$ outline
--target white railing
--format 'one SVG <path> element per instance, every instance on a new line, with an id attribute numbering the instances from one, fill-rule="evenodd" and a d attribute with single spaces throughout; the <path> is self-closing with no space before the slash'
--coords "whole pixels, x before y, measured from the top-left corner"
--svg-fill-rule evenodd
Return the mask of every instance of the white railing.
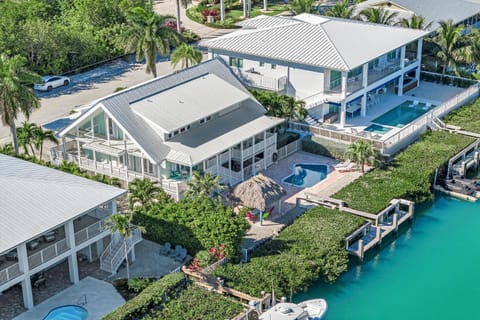
<path id="1" fill-rule="evenodd" d="M 21 272 L 18 262 L 4 269 L 0 270 L 0 285 L 1 285 L 13 279 L 14 279 L 23 274 L 22 270 Z"/>
<path id="2" fill-rule="evenodd" d="M 229 154 L 230 153 L 226 152 L 224 153 L 219 156 L 219 160 L 220 164 L 222 164 L 229 161 Z"/>
<path id="3" fill-rule="evenodd" d="M 75 233 L 75 243 L 78 247 L 78 245 L 87 241 L 95 237 L 105 231 L 105 222 L 104 220 L 100 220 L 85 228 Z"/>
<path id="4" fill-rule="evenodd" d="M 101 269 L 108 272 L 115 273 L 125 258 L 125 244 L 122 240 L 114 244 L 110 243 L 100 257 L 100 265 Z M 132 235 L 127 239 L 126 243 L 127 249 L 127 253 L 138 243 L 142 241 L 141 231 L 137 228 L 132 230 Z"/>
<path id="5" fill-rule="evenodd" d="M 63 239 L 45 248 L 40 251 L 33 254 L 28 257 L 28 261 L 30 270 L 31 270 L 51 260 L 61 254 L 69 250 L 66 239 Z"/>
<path id="6" fill-rule="evenodd" d="M 278 158 L 277 157 L 278 160 L 283 159 L 296 152 L 302 149 L 302 144 L 301 140 L 296 140 L 282 147 L 277 150 Z"/>
<path id="7" fill-rule="evenodd" d="M 274 91 L 276 92 L 285 90 L 286 85 L 287 81 L 287 77 L 283 76 L 278 78 L 270 77 L 259 74 L 246 71 L 241 71 L 239 70 L 235 72 L 240 78 L 245 85 L 252 87 Z"/>
<path id="8" fill-rule="evenodd" d="M 268 135 L 267 133 L 266 144 L 267 147 L 271 145 L 276 143 L 276 134 L 271 134 L 269 137 Z"/>
<path id="9" fill-rule="evenodd" d="M 171 180 L 167 179 L 163 179 L 162 181 L 161 179 L 161 186 L 164 191 L 168 194 L 172 196 L 176 201 L 179 201 L 182 193 L 188 189 L 188 185 L 185 181 Z M 215 173 L 210 172 L 211 168 L 204 171 L 209 172 L 213 174 Z M 217 167 L 212 167 L 215 168 Z"/>

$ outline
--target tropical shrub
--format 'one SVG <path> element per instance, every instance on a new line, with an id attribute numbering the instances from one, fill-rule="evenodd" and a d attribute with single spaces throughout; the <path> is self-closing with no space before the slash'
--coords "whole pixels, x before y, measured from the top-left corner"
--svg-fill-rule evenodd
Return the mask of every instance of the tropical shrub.
<path id="1" fill-rule="evenodd" d="M 366 174 L 345 187 L 332 197 L 344 200 L 349 207 L 373 213 L 377 213 L 388 205 L 393 198 L 403 198 L 417 202 L 423 202 L 433 199 L 431 188 L 435 169 L 443 167 L 452 156 L 474 141 L 473 138 L 441 131 L 434 131 L 424 134 L 420 140 L 399 154 L 383 169 L 376 169 Z"/>
<path id="2" fill-rule="evenodd" d="M 215 270 L 214 275 L 221 277 L 225 280 L 226 285 L 255 296 L 261 296 L 261 291 L 271 291 L 272 284 L 278 294 L 284 295 L 306 289 L 314 281 L 322 277 L 328 281 L 333 281 L 343 272 L 347 269 L 348 259 L 347 253 L 344 247 L 344 238 L 364 223 L 362 218 L 323 207 L 316 207 L 306 212 L 289 226 L 280 232 L 279 236 L 263 245 L 254 251 L 249 262 L 242 264 L 228 264 Z"/>
<path id="3" fill-rule="evenodd" d="M 146 231 L 145 238 L 158 243 L 170 242 L 173 245 L 179 244 L 186 248 L 190 255 L 195 255 L 198 251 L 208 249 L 223 244 L 225 245 L 225 255 L 228 257 L 234 257 L 239 253 L 241 241 L 248 227 L 248 223 L 246 219 L 240 215 L 235 215 L 230 207 L 225 206 L 221 201 L 216 200 L 212 200 L 205 196 L 199 197 L 186 198 L 178 202 L 172 200 L 161 203 L 154 203 L 148 208 L 140 207 L 134 217 L 134 223 L 141 225 L 146 227 Z"/>
<path id="4" fill-rule="evenodd" d="M 150 318 L 143 318 L 154 320 L 191 319 L 213 320 L 226 319 L 232 319 L 244 309 L 243 305 L 217 293 L 213 292 L 194 286 L 190 286 L 176 299 L 170 301 L 163 306 L 162 310 L 154 312 L 154 316 Z"/>
<path id="5" fill-rule="evenodd" d="M 161 306 L 163 304 L 167 301 L 177 296 L 186 286 L 186 279 L 182 273 L 177 273 L 173 274 L 170 274 L 153 283 L 147 287 L 137 296 L 115 310 L 101 319 L 106 320 L 115 320 L 138 319 L 142 318 L 155 307 Z"/>
<path id="6" fill-rule="evenodd" d="M 480 133 L 480 98 L 471 103 L 451 113 L 444 118 L 444 121 L 448 124 L 459 126 L 463 128 L 464 130 L 473 132 Z"/>

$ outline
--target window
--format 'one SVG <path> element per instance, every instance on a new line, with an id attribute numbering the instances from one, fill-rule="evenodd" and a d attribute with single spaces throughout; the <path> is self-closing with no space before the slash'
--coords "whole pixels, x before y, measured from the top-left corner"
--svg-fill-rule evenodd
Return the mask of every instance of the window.
<path id="1" fill-rule="evenodd" d="M 230 57 L 229 58 L 229 65 L 233 67 L 242 68 L 243 68 L 243 60 L 242 58 Z"/>
<path id="2" fill-rule="evenodd" d="M 340 86 L 341 84 L 341 73 L 340 71 L 332 70 L 330 72 L 330 89 L 333 89 Z"/>
<path id="3" fill-rule="evenodd" d="M 271 64 L 271 68 L 272 70 L 276 70 L 277 66 L 276 64 Z"/>
<path id="4" fill-rule="evenodd" d="M 186 131 L 186 128 L 184 127 L 180 129 L 180 131 L 181 133 Z"/>
<path id="5" fill-rule="evenodd" d="M 397 53 L 397 51 L 395 50 L 392 51 L 387 54 L 387 59 L 390 61 L 396 59 Z"/>
<path id="6" fill-rule="evenodd" d="M 178 135 L 179 131 L 177 130 L 175 131 L 174 131 L 173 135 L 176 136 L 174 135 Z"/>
<path id="7" fill-rule="evenodd" d="M 259 67 L 264 67 L 265 65 L 265 63 L 263 62 L 259 62 Z"/>

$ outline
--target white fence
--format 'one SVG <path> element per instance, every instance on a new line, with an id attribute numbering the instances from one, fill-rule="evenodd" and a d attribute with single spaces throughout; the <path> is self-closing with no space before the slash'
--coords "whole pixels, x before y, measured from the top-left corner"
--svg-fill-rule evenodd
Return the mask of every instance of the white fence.
<path id="1" fill-rule="evenodd" d="M 23 274 L 22 270 L 21 272 L 18 262 L 4 269 L 0 270 L 0 285 L 1 285 L 13 279 L 14 279 Z"/>
<path id="2" fill-rule="evenodd" d="M 99 220 L 93 224 L 75 233 L 75 243 L 78 247 L 78 245 L 87 241 L 91 239 L 105 231 L 105 221 L 103 220 Z"/>
<path id="3" fill-rule="evenodd" d="M 279 160 L 283 159 L 296 152 L 302 149 L 302 143 L 301 139 L 298 139 L 282 147 L 277 150 L 278 157 L 278 161 Z"/>
<path id="4" fill-rule="evenodd" d="M 63 239 L 45 248 L 40 251 L 33 254 L 28 257 L 28 262 L 30 270 L 34 269 L 42 264 L 47 262 L 61 254 L 69 250 L 69 248 L 66 239 Z"/>

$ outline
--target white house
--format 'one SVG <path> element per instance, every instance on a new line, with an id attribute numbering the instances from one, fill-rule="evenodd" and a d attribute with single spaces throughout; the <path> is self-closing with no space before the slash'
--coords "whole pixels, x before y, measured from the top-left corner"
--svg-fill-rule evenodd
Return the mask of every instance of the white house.
<path id="1" fill-rule="evenodd" d="M 209 51 L 209 57 L 222 57 L 245 84 L 250 87 L 281 92 L 305 101 L 307 108 L 314 110 L 320 121 L 329 123 L 338 122 L 341 129 L 346 123 L 346 114 L 358 111 L 362 117 L 366 116 L 368 102 L 379 92 L 389 87 L 400 95 L 418 85 L 420 76 L 422 39 L 428 33 L 424 31 L 307 14 L 303 14 L 293 17 L 273 17 L 261 16 L 243 22 L 240 30 L 203 42 Z"/>
<path id="2" fill-rule="evenodd" d="M 25 308 L 31 309 L 34 304 L 31 280 L 32 276 L 68 259 L 70 281 L 76 284 L 79 280 L 78 259 L 80 255 L 92 260 L 92 251 L 97 252 L 96 257 L 101 256 L 102 269 L 113 272 L 112 268 L 117 268 L 125 258 L 123 246 L 115 246 L 113 241 L 104 248 L 110 238 L 110 232 L 104 228 L 105 219 L 116 211 L 116 202 L 118 197 L 126 193 L 124 190 L 29 162 L 0 154 L 0 293 L 15 285 L 21 284 Z M 142 239 L 138 232 L 134 232 L 134 236 L 129 241 L 129 249 L 133 250 L 133 245 Z"/>
<path id="3" fill-rule="evenodd" d="M 450 19 L 456 24 L 479 26 L 480 20 L 480 0 L 392 0 L 367 0 L 356 5 L 356 12 L 370 8 L 380 8 L 397 14 L 397 19 L 405 18 L 409 19 L 413 15 L 421 16 L 425 17 L 427 24 L 431 22 L 430 30 L 436 30 L 439 26 L 438 22 L 442 20 L 446 21 Z"/>
<path id="4" fill-rule="evenodd" d="M 214 59 L 180 72 L 158 78 L 100 99 L 92 107 L 69 126 L 59 133 L 64 144 L 51 150 L 52 160 L 57 163 L 66 160 L 76 162 L 81 168 L 129 181 L 138 178 L 148 178 L 160 182 L 163 189 L 178 200 L 187 186 L 186 182 L 195 169 L 220 176 L 220 183 L 233 185 L 270 166 L 276 158 L 276 134 L 272 129 L 282 123 L 282 119 L 266 116 L 266 109 L 258 103 L 231 71 L 220 59 Z"/>

